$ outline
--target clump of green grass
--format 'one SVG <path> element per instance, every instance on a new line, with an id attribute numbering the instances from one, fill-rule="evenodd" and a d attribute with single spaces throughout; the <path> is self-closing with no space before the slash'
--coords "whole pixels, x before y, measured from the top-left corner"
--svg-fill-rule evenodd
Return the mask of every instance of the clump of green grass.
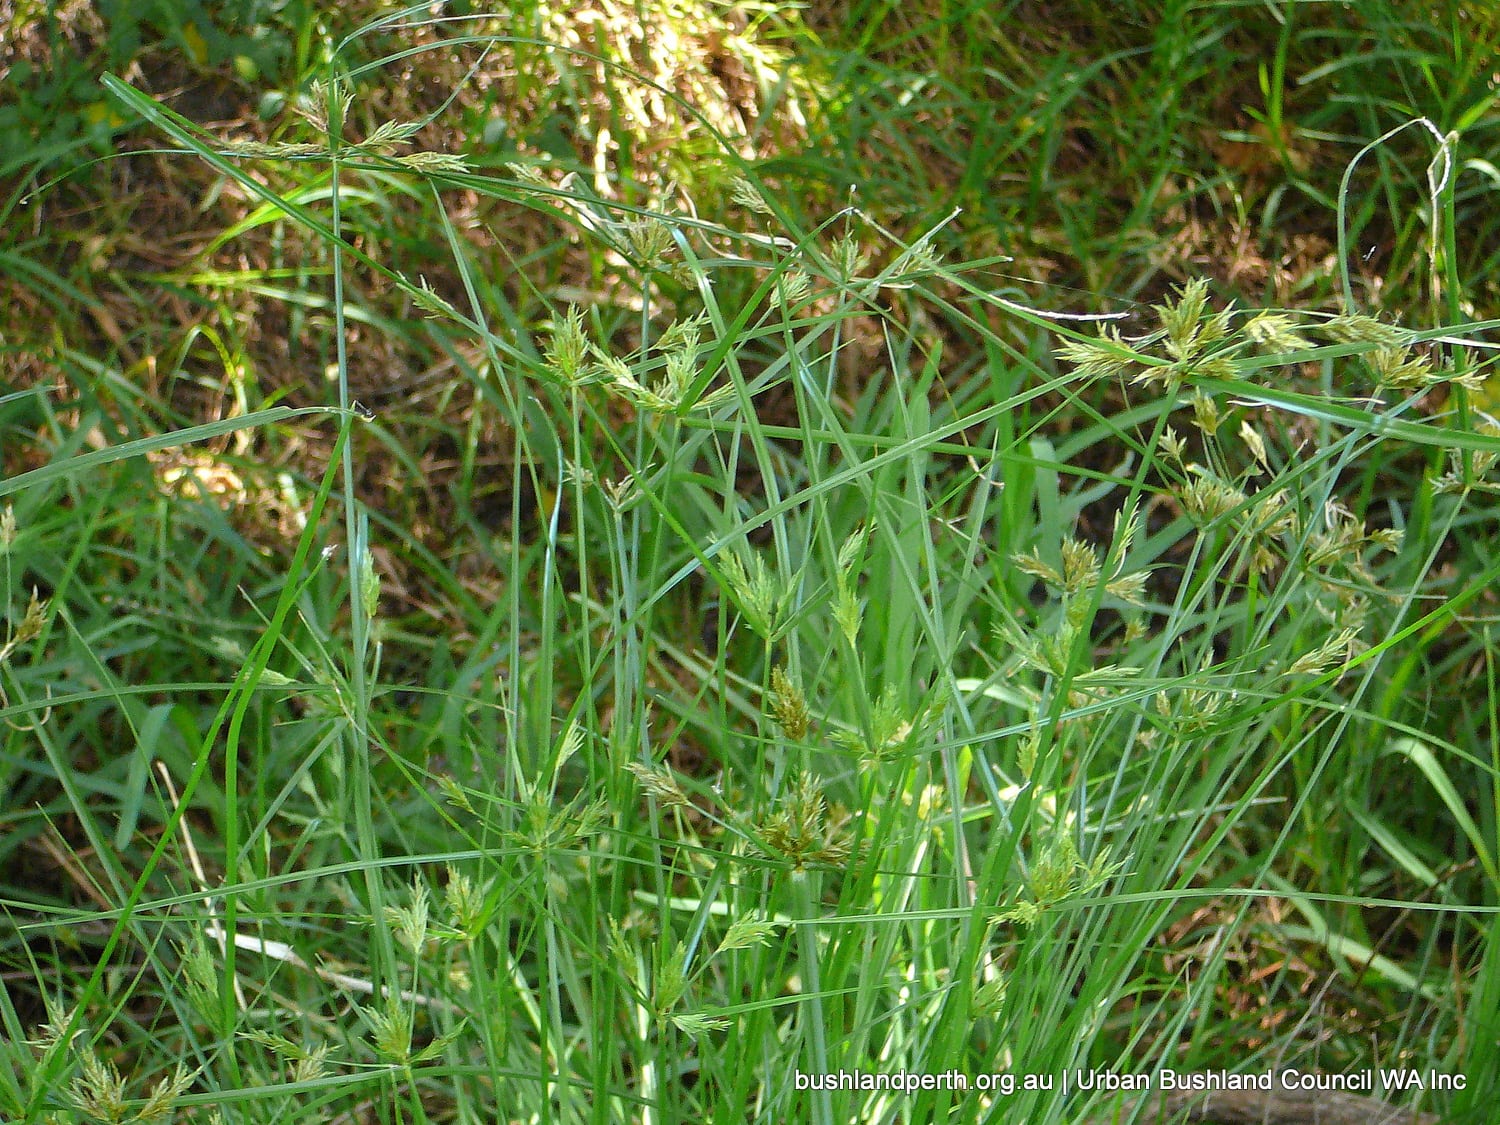
<path id="1" fill-rule="evenodd" d="M 76 367 L 90 394 L 68 408 L 35 394 L 11 429 L 39 463 L 2 483 L 4 780 L 16 796 L 7 870 L 48 859 L 49 879 L 7 877 L 8 965 L 0 1113 L 17 1121 L 318 1118 L 377 1111 L 388 1120 L 1103 1120 L 1115 1101 L 1062 1086 L 1065 1071 L 1423 1064 L 1470 1077 L 1450 1116 L 1484 1105 L 1493 1037 L 1494 715 L 1486 612 L 1496 567 L 1483 529 L 1500 441 L 1467 396 L 1482 389 L 1481 323 L 1407 327 L 1361 312 L 1241 308 L 1188 281 L 1126 323 L 1055 320 L 992 288 L 991 260 L 944 257 L 942 221 L 899 235 L 857 206 L 810 224 L 750 166 L 733 189 L 747 224 L 707 219 L 707 206 L 620 204 L 579 179 L 520 166 L 478 174 L 451 154 L 343 142 L 359 96 L 335 81 L 304 107 L 328 154 L 219 144 L 118 80 L 113 94 L 325 254 L 336 407 L 313 415 L 274 405 L 165 429 L 122 381 Z M 364 499 L 364 450 L 421 471 L 384 404 L 360 401 L 347 350 L 354 318 L 441 355 L 475 406 L 451 438 L 471 496 L 496 465 L 524 481 L 492 522 L 461 503 L 460 549 L 445 555 Z M 589 254 L 612 296 L 539 288 L 520 302 L 451 220 L 443 192 L 458 190 L 523 206 Z M 432 286 L 354 243 L 346 217 L 378 165 L 378 182 L 428 197 L 453 285 Z M 968 1088 L 826 1089 L 799 1074 L 962 1074 Z M 346 163 L 318 198 L 285 191 L 255 160 Z M 280 472 L 230 442 L 322 441 L 318 473 Z M 420 333 L 366 316 L 355 295 L 374 277 L 421 310 Z M 287 540 L 268 555 L 236 526 L 251 498 L 283 504 Z M 997 1072 L 1054 1077 L 1002 1096 L 977 1084 Z M 199 442 L 213 458 L 156 457 Z M 1423 201 L 1442 214 L 1454 182 Z"/>
<path id="2" fill-rule="evenodd" d="M 1334 229 L 1342 174 L 1365 143 L 1419 117 L 1456 136 L 1455 190 L 1447 195 L 1451 219 L 1467 234 L 1439 264 L 1443 294 L 1426 315 L 1435 323 L 1472 317 L 1452 302 L 1467 298 L 1483 320 L 1494 312 L 1493 264 L 1500 245 L 1488 200 L 1494 186 L 1485 161 L 1495 142 L 1490 66 L 1500 29 L 1492 14 L 1461 5 L 1428 6 L 1385 0 L 1344 13 L 1322 5 L 1014 3 L 996 7 L 948 0 L 913 6 L 853 0 L 820 13 L 821 58 L 840 78 L 824 91 L 812 134 L 813 151 L 795 156 L 798 172 L 857 192 L 880 215 L 914 215 L 919 230 L 957 206 L 974 216 L 968 258 L 1006 251 L 1023 277 L 1074 288 L 1068 304 L 1159 298 L 1173 286 L 1204 273 L 1259 305 L 1331 306 L 1342 266 L 1352 266 L 1362 304 L 1392 314 L 1427 306 L 1434 297 L 1431 253 L 1445 254 L 1429 213 L 1411 203 L 1427 196 L 1430 147 L 1410 130 L 1358 167 L 1347 222 Z M 1353 250 L 1344 260 L 1329 254 L 1341 234 Z"/>

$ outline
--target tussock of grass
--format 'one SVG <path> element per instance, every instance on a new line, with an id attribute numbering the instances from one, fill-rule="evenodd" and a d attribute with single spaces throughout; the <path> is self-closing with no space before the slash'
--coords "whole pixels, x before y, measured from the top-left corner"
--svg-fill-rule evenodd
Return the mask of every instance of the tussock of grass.
<path id="1" fill-rule="evenodd" d="M 1496 878 L 1493 498 L 1500 432 L 1488 412 L 1486 239 L 1476 175 L 1478 20 L 1449 58 L 1395 5 L 1373 7 L 1356 35 L 1301 4 L 1272 17 L 1218 7 L 1110 14 L 1079 4 L 1007 21 L 946 6 L 811 12 L 821 43 L 786 11 L 531 9 L 445 21 L 414 8 L 340 40 L 334 16 L 305 16 L 271 115 L 211 129 L 118 77 L 108 93 L 174 151 L 103 162 L 99 180 L 22 185 L 6 214 L 57 214 L 56 229 L 12 233 L 0 262 L 25 314 L 70 315 L 78 333 L 18 324 L 0 393 L 0 779 L 4 792 L 0 1118 L 19 1121 L 283 1120 L 836 1121 L 1104 1120 L 1121 1098 L 1061 1082 L 1079 1071 L 1436 1068 L 1468 1086 L 1415 1099 L 1455 1120 L 1483 1120 L 1493 1083 Z M 1316 106 L 1293 92 L 1358 71 L 1370 42 L 1409 47 L 1452 79 Z M 962 1074 L 970 1089 L 827 1090 L 797 1079 L 836 1072 Z M 1244 131 L 1225 127 L 1218 72 L 1264 95 Z M 1377 266 L 1299 244 L 1357 247 L 1383 222 L 1397 231 Z M 1000 1096 L 973 1084 L 996 1072 L 1054 1077 Z M 153 208 L 187 232 L 148 245 L 138 227 Z M 95 217 L 55 210 L 94 191 L 114 202 Z M 160 168 L 151 191 L 104 177 Z M 1452 175 L 1425 174 L 1435 143 Z"/>

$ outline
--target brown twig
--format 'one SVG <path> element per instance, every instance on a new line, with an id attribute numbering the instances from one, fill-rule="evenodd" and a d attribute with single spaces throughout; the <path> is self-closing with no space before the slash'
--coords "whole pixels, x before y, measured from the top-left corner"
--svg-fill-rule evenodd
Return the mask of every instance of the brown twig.
<path id="1" fill-rule="evenodd" d="M 1181 1125 L 1185 1123 L 1211 1123 L 1215 1125 L 1441 1125 L 1439 1115 L 1394 1106 L 1375 1098 L 1339 1091 L 1282 1090 L 1278 1087 L 1273 1090 L 1170 1091 L 1148 1095 L 1150 1111 L 1142 1120 L 1153 1125 Z"/>

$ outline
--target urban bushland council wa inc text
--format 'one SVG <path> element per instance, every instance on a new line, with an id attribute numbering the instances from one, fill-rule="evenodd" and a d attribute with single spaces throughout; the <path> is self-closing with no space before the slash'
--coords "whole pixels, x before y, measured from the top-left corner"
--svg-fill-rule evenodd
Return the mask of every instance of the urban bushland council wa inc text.
<path id="1" fill-rule="evenodd" d="M 1414 1091 L 1458 1091 L 1466 1088 L 1466 1076 L 1432 1070 L 1386 1069 L 1328 1073 L 1290 1069 L 1252 1073 L 1220 1071 L 1176 1071 L 1164 1068 L 1153 1072 L 1123 1073 L 1111 1070 L 1070 1069 L 1055 1073 L 1002 1072 L 968 1075 L 956 1070 L 929 1073 L 904 1071 L 885 1072 L 841 1071 L 823 1074 L 794 1073 L 794 1085 L 797 1090 L 911 1092 L 944 1090 L 992 1092 L 1005 1096 L 1027 1091 L 1088 1092 L 1250 1091 L 1315 1092 L 1340 1091 L 1368 1094 Z"/>

